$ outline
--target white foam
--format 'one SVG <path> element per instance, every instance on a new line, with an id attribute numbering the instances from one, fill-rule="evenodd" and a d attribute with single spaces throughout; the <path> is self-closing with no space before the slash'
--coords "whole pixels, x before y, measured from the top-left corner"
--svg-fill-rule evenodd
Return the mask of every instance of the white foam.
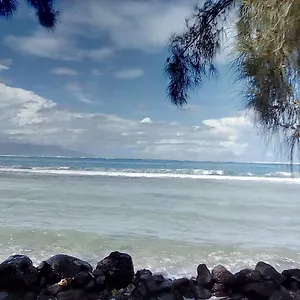
<path id="1" fill-rule="evenodd" d="M 80 176 L 93 176 L 116 177 L 141 178 L 149 178 L 172 179 L 183 179 L 206 180 L 223 180 L 246 181 L 259 181 L 263 182 L 284 183 L 300 183 L 300 178 L 281 178 L 275 177 L 235 176 L 209 175 L 180 174 L 174 174 L 170 173 L 166 174 L 160 173 L 149 173 L 127 172 L 98 171 L 76 170 L 66 170 L 36 169 L 24 169 L 4 168 L 0 168 L 0 173 L 31 173 L 45 175 L 57 175 Z"/>

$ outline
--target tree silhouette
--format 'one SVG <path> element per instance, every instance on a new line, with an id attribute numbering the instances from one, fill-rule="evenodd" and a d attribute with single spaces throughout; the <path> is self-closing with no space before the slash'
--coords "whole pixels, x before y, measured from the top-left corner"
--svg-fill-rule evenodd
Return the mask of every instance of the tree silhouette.
<path id="1" fill-rule="evenodd" d="M 58 10 L 57 12 L 54 8 L 54 0 L 23 0 L 25 1 L 34 9 L 38 18 L 40 24 L 45 27 L 50 29 L 54 27 L 56 23 L 58 15 Z M 0 16 L 7 17 L 11 17 L 16 11 L 18 7 L 19 3 L 19 1 L 15 0 L 0 0 Z"/>

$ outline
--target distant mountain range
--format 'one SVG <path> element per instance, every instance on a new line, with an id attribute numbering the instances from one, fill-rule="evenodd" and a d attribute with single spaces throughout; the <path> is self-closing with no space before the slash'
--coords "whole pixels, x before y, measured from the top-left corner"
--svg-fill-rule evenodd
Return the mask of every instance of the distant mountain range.
<path id="1" fill-rule="evenodd" d="M 53 146 L 37 145 L 26 143 L 7 142 L 1 143 L 0 141 L 0 155 L 13 155 L 36 156 L 68 156 L 73 157 L 90 156 L 92 156 L 88 154 L 62 148 L 57 146 Z"/>

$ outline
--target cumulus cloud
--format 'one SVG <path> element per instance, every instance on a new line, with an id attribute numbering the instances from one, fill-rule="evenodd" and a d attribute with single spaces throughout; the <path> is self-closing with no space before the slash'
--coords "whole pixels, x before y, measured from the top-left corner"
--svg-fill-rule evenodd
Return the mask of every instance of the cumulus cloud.
<path id="1" fill-rule="evenodd" d="M 43 145 L 57 146 L 105 157 L 118 156 L 145 158 L 206 160 L 241 160 L 250 149 L 248 120 L 243 117 L 237 117 L 206 120 L 195 126 L 188 126 L 177 123 L 163 122 L 156 122 L 147 117 L 142 120 L 125 119 L 115 115 L 109 115 L 101 113 L 81 113 L 61 108 L 53 101 L 43 98 L 31 91 L 12 87 L 0 83 L 0 107 L 1 111 L 0 122 L 2 133 L 7 140 Z"/>
<path id="2" fill-rule="evenodd" d="M 173 32 L 181 32 L 185 26 L 185 18 L 191 14 L 194 4 L 198 3 L 198 0 L 194 0 L 180 1 L 181 0 L 170 1 L 154 0 L 154 1 L 120 0 L 110 1 L 86 0 L 84 1 L 73 1 L 72 5 L 62 6 L 61 9 L 64 13 L 60 17 L 58 26 L 54 32 L 49 32 L 39 29 L 27 36 L 6 36 L 5 41 L 6 45 L 10 46 L 13 50 L 50 59 L 65 60 L 81 60 L 85 59 L 100 60 L 106 59 L 114 55 L 116 50 L 129 49 L 140 50 L 146 52 L 158 51 L 165 47 L 170 37 Z M 99 40 L 99 45 L 102 45 L 98 49 L 82 48 L 80 42 L 82 36 Z M 108 45 L 103 43 L 104 39 L 108 41 Z"/>
<path id="3" fill-rule="evenodd" d="M 39 29 L 31 35 L 25 36 L 8 36 L 4 38 L 4 43 L 15 51 L 20 51 L 25 54 L 29 54 L 41 57 L 55 60 L 78 61 L 85 59 L 90 59 L 96 61 L 106 59 L 114 54 L 114 50 L 106 47 L 101 47 L 96 49 L 90 48 L 81 48 L 75 38 L 74 39 L 65 32 L 61 32 L 58 28 L 56 32 L 46 32 L 41 29 Z"/>
<path id="4" fill-rule="evenodd" d="M 133 68 L 131 69 L 123 69 L 118 71 L 114 73 L 114 76 L 115 78 L 129 80 L 138 78 L 142 76 L 143 76 L 144 73 L 143 70 L 137 68 Z"/>
<path id="5" fill-rule="evenodd" d="M 4 65 L 0 64 L 0 71 L 4 71 L 9 69 L 10 68 Z"/>
<path id="6" fill-rule="evenodd" d="M 58 68 L 53 68 L 51 71 L 51 73 L 58 75 L 64 75 L 73 76 L 78 75 L 78 72 L 72 69 L 68 68 L 60 67 L 56 67 Z"/>

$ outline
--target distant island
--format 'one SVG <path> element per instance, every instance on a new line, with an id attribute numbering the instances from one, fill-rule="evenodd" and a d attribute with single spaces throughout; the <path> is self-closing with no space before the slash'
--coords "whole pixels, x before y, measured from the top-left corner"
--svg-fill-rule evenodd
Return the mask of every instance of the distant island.
<path id="1" fill-rule="evenodd" d="M 6 142 L 0 142 L 0 155 L 33 156 L 68 156 L 73 157 L 92 156 L 92 155 L 85 153 L 77 151 L 65 149 L 57 146 L 43 145 L 36 145 L 28 143 Z"/>

